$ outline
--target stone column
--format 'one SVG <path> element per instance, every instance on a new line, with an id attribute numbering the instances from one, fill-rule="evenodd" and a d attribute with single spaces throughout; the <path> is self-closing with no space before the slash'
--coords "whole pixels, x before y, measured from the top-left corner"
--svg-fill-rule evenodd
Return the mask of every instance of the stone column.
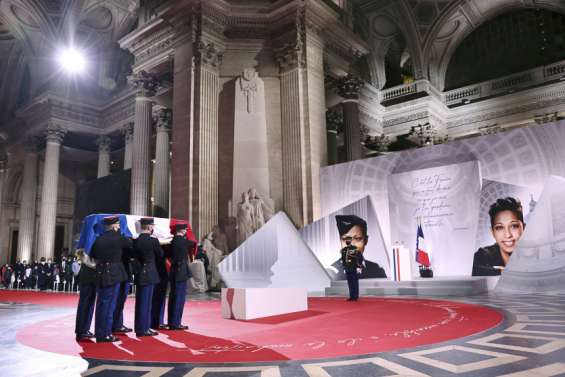
<path id="1" fill-rule="evenodd" d="M 32 251 L 35 231 L 36 205 L 38 178 L 38 140 L 34 137 L 24 140 L 25 155 L 24 159 L 23 176 L 21 188 L 21 195 L 18 238 L 17 258 L 23 260 L 31 261 L 33 255 Z"/>
<path id="2" fill-rule="evenodd" d="M 99 136 L 96 141 L 99 149 L 98 167 L 98 171 L 97 178 L 100 178 L 109 175 L 110 171 L 110 157 L 111 141 L 110 137 L 106 136 Z"/>
<path id="3" fill-rule="evenodd" d="M 53 258 L 54 252 L 54 247 L 56 222 L 57 200 L 57 194 L 59 170 L 60 147 L 65 134 L 66 130 L 59 126 L 50 124 L 47 130 L 45 158 L 41 196 L 39 229 L 37 247 L 37 257 Z"/>
<path id="4" fill-rule="evenodd" d="M 172 116 L 170 109 L 161 109 L 158 113 L 156 129 L 157 130 L 156 145 L 155 162 L 153 174 L 154 174 L 153 209 L 153 216 L 160 217 L 169 217 L 169 172 L 170 148 L 169 144 Z"/>
<path id="5" fill-rule="evenodd" d="M 361 142 L 361 135 L 359 117 L 359 107 L 358 103 L 359 99 L 359 92 L 363 86 L 363 81 L 357 77 L 352 75 L 348 75 L 341 78 L 338 83 L 338 87 L 339 95 L 345 99 L 342 103 L 344 123 L 344 136 L 346 160 L 351 161 L 362 158 L 363 152 Z"/>
<path id="6" fill-rule="evenodd" d="M 326 113 L 327 139 L 328 159 L 328 164 L 335 164 L 339 162 L 338 153 L 337 135 L 339 130 L 343 128 L 343 115 L 342 111 L 332 110 L 328 110 Z"/>
<path id="7" fill-rule="evenodd" d="M 319 190 L 319 182 L 320 167 L 327 164 L 327 140 L 325 118 L 325 93 L 323 63 L 323 39 L 313 28 L 307 27 L 303 16 L 296 19 L 296 29 L 290 32 L 291 38 L 281 36 L 280 47 L 275 49 L 275 57 L 280 68 L 281 94 L 281 114 L 283 173 L 283 205 L 285 211 L 297 226 L 301 227 L 311 222 L 320 215 Z"/>
<path id="8" fill-rule="evenodd" d="M 123 168 L 124 170 L 131 169 L 132 165 L 132 158 L 133 150 L 132 146 L 133 142 L 133 137 L 134 123 L 128 123 L 122 130 L 124 137 L 124 155 Z"/>
<path id="9" fill-rule="evenodd" d="M 135 103 L 135 113 L 131 177 L 130 214 L 145 216 L 149 214 L 150 160 L 151 135 L 153 119 L 152 118 L 152 101 L 150 97 L 154 96 L 158 84 L 154 77 L 143 71 L 139 73 L 129 77 L 129 82 L 137 89 Z"/>
<path id="10" fill-rule="evenodd" d="M 174 61 L 174 71 L 172 151 L 171 168 L 172 172 L 171 193 L 171 217 L 188 218 L 198 238 L 211 231 L 212 227 L 218 223 L 218 109 L 220 85 L 219 70 L 223 49 L 215 42 L 210 42 L 202 35 L 193 40 L 190 31 L 180 35 L 176 43 Z"/>

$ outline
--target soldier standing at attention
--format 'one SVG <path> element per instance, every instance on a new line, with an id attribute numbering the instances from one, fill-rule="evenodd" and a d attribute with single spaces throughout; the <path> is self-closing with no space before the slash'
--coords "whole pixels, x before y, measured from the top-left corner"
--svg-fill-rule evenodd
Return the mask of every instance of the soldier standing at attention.
<path id="1" fill-rule="evenodd" d="M 158 330 L 168 329 L 168 326 L 164 323 L 164 318 L 167 289 L 169 282 L 169 275 L 167 269 L 165 255 L 155 256 L 155 263 L 159 276 L 160 281 L 155 285 L 153 293 L 151 309 L 151 328 Z"/>
<path id="2" fill-rule="evenodd" d="M 77 251 L 77 256 L 82 261 L 78 275 L 79 299 L 77 310 L 75 328 L 76 339 L 79 341 L 94 338 L 94 334 L 90 332 L 96 298 L 96 265 L 90 257 L 81 250 Z"/>
<path id="3" fill-rule="evenodd" d="M 92 247 L 91 256 L 96 261 L 96 293 L 97 295 L 95 325 L 95 336 L 97 342 L 114 342 L 120 340 L 112 334 L 113 317 L 119 290 L 120 284 L 129 279 L 122 260 L 123 254 L 132 248 L 132 241 L 119 233 L 120 226 L 118 217 L 112 216 L 103 219 L 103 223 L 105 227 L 105 232 L 96 239 Z"/>
<path id="4" fill-rule="evenodd" d="M 132 272 L 133 274 L 131 263 L 133 255 L 132 256 L 133 249 L 124 249 L 122 256 L 122 262 L 127 275 L 127 279 L 120 283 L 115 307 L 113 317 L 112 333 L 128 333 L 132 331 L 132 329 L 125 326 L 123 318 L 123 312 L 127 298 L 130 292 L 132 277 Z"/>
<path id="5" fill-rule="evenodd" d="M 348 301 L 357 301 L 359 296 L 359 277 L 362 273 L 365 265 L 364 261 L 363 252 L 368 241 L 367 230 L 367 224 L 364 220 L 354 215 L 337 215 L 336 220 L 342 248 L 341 251 L 341 263 L 347 279 L 349 291 L 349 296 Z"/>
<path id="6" fill-rule="evenodd" d="M 136 260 L 137 269 L 135 277 L 136 291 L 135 316 L 135 332 L 137 337 L 148 336 L 154 336 L 158 333 L 150 329 L 151 321 L 151 312 L 152 298 L 155 284 L 159 283 L 160 279 L 155 262 L 157 258 L 163 258 L 163 251 L 157 239 L 151 236 L 154 228 L 154 220 L 151 218 L 143 218 L 140 220 L 141 232 L 139 236 L 134 242 L 134 256 Z"/>
<path id="7" fill-rule="evenodd" d="M 177 224 L 175 227 L 175 235 L 171 243 L 171 260 L 172 264 L 170 274 L 170 279 L 171 287 L 168 304 L 168 324 L 170 330 L 184 330 L 189 327 L 181 324 L 186 295 L 187 281 L 191 276 L 188 266 L 188 257 L 189 251 L 195 247 L 196 243 L 186 238 L 187 228 L 187 224 Z"/>

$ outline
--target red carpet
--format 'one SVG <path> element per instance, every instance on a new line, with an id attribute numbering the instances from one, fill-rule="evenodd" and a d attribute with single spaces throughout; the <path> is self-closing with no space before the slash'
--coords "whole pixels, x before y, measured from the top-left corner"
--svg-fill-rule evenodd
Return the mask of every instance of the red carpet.
<path id="1" fill-rule="evenodd" d="M 267 318 L 247 322 L 222 319 L 220 313 L 220 303 L 216 301 L 186 303 L 184 322 L 190 326 L 190 331 L 163 331 L 157 338 L 146 337 L 139 339 L 134 336 L 121 336 L 122 341 L 117 343 L 75 342 L 74 337 L 74 315 L 68 315 L 52 320 L 38 322 L 18 332 L 17 341 L 28 346 L 52 352 L 99 359 L 165 362 L 249 362 L 327 358 L 365 354 L 423 345 L 462 337 L 486 330 L 500 323 L 503 317 L 499 312 L 485 307 L 448 301 L 393 298 L 363 298 L 358 302 L 347 302 L 341 298 L 311 298 L 309 302 L 310 311 Z M 68 306 L 77 296 L 58 294 L 0 291 L 0 301 L 30 302 L 55 306 Z M 133 299 L 128 299 L 128 309 L 126 313 L 126 324 L 133 328 Z"/>

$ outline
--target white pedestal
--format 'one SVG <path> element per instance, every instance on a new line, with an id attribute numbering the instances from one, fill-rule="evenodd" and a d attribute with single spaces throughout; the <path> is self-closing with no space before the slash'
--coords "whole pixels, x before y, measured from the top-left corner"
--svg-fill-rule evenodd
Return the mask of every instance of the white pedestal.
<path id="1" fill-rule="evenodd" d="M 412 266 L 411 268 L 412 260 L 410 250 L 406 247 L 398 245 L 393 246 L 393 265 L 392 263 L 393 270 L 391 275 L 393 281 L 408 281 L 413 280 L 412 275 Z"/>
<path id="2" fill-rule="evenodd" d="M 303 311 L 308 310 L 307 297 L 307 290 L 302 288 L 222 288 L 221 295 L 221 303 L 222 317 L 230 319 L 245 320 Z"/>

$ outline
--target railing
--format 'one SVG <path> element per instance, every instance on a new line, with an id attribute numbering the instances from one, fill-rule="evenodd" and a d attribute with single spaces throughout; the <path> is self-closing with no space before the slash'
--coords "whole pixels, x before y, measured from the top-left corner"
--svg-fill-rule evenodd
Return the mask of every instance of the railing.
<path id="1" fill-rule="evenodd" d="M 413 83 L 402 85 L 397 86 L 381 91 L 381 102 L 396 98 L 415 93 L 417 92 L 417 82 L 411 82 Z"/>
<path id="2" fill-rule="evenodd" d="M 380 102 L 388 101 L 409 95 L 419 93 L 426 93 L 439 99 L 448 106 L 460 103 L 464 104 L 476 99 L 505 94 L 529 87 L 560 79 L 565 79 L 565 60 L 551 64 L 499 78 L 475 84 L 444 92 L 439 92 L 428 80 L 420 80 L 407 84 L 397 86 L 380 91 Z"/>

